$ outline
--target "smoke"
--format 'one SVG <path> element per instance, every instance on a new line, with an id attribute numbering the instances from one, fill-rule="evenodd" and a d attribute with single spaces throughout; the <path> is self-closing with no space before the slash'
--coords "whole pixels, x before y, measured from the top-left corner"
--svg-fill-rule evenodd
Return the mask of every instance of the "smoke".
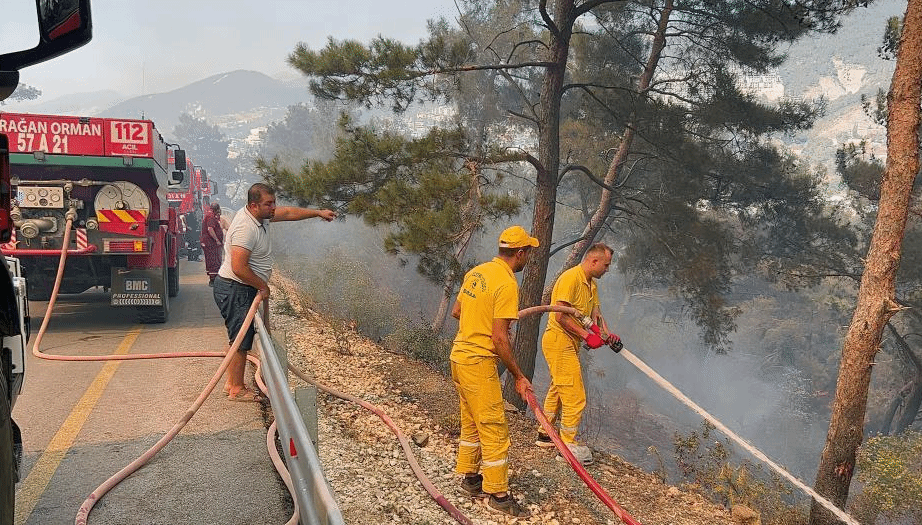
<path id="1" fill-rule="evenodd" d="M 728 355 L 716 355 L 701 347 L 698 328 L 684 313 L 679 303 L 665 291 L 631 291 L 617 272 L 611 272 L 598 281 L 603 314 L 625 346 L 715 417 L 802 479 L 810 479 L 815 472 L 828 424 L 828 414 L 817 410 L 811 399 L 813 387 L 807 373 L 790 366 L 774 367 L 766 374 L 764 349 L 750 345 L 751 333 L 735 334 L 736 344 Z M 440 299 L 441 289 L 417 274 L 412 259 L 404 263 L 383 251 L 383 232 L 351 217 L 329 223 L 314 221 L 273 224 L 274 252 L 281 267 L 299 279 L 309 295 L 335 302 L 356 303 L 348 294 L 361 294 L 358 304 L 386 317 L 401 317 L 420 324 L 430 322 Z M 589 401 L 580 434 L 594 447 L 620 455 L 628 461 L 651 470 L 658 468 L 658 461 L 648 450 L 655 446 L 667 465 L 672 463 L 673 436 L 677 433 L 685 435 L 700 428 L 702 419 L 666 393 L 621 357 L 606 348 L 584 352 L 584 373 Z M 469 256 L 472 264 L 496 256 L 495 238 L 510 223 L 529 224 L 525 219 L 493 226 L 476 239 Z M 533 383 L 539 398 L 545 394 L 549 381 L 547 366 L 539 349 Z M 381 340 L 396 324 L 382 325 L 362 328 L 365 333 Z M 449 317 L 444 335 L 451 338 L 458 325 Z M 562 253 L 550 265 L 549 280 L 555 272 Z M 756 460 L 739 454 L 734 461 Z"/>
<path id="2" fill-rule="evenodd" d="M 817 411 L 811 403 L 812 381 L 805 372 L 790 366 L 772 368 L 766 373 L 764 349 L 747 346 L 751 333 L 735 334 L 737 342 L 729 354 L 719 355 L 707 351 L 700 343 L 698 327 L 684 315 L 679 305 L 666 292 L 657 295 L 627 291 L 620 275 L 609 273 L 600 280 L 599 285 L 603 314 L 622 339 L 626 347 L 699 405 L 734 431 L 801 479 L 813 479 L 828 425 L 828 414 Z M 666 393 L 624 359 L 610 351 L 589 351 L 584 372 L 590 394 L 590 405 L 603 408 L 586 412 L 584 430 L 596 432 L 598 440 L 629 461 L 653 469 L 657 468 L 656 459 L 647 451 L 651 445 L 662 451 L 671 451 L 675 433 L 687 435 L 701 426 L 702 418 Z M 759 462 L 738 449 L 734 462 L 746 461 Z M 663 456 L 668 465 L 670 453 Z"/>

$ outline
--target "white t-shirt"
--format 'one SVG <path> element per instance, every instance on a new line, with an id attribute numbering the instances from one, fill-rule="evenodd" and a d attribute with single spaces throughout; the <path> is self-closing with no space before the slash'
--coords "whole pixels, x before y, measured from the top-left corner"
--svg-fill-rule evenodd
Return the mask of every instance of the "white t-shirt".
<path id="1" fill-rule="evenodd" d="M 222 277 L 240 282 L 244 282 L 232 271 L 231 252 L 231 247 L 236 246 L 244 248 L 250 251 L 249 266 L 255 274 L 268 283 L 271 273 L 273 264 L 271 246 L 269 235 L 269 220 L 260 221 L 253 217 L 247 208 L 242 208 L 234 217 L 225 235 L 224 250 L 224 258 L 218 273 Z"/>

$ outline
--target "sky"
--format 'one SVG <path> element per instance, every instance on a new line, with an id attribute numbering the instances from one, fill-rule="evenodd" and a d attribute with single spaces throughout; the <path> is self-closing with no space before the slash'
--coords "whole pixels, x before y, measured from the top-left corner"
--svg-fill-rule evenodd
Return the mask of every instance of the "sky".
<path id="1" fill-rule="evenodd" d="M 256 70 L 271 76 L 298 76 L 285 60 L 298 42 L 304 42 L 312 49 L 322 49 L 330 36 L 338 40 L 355 39 L 365 43 L 379 34 L 413 44 L 425 37 L 427 20 L 442 17 L 454 19 L 456 11 L 453 0 L 404 0 L 392 1 L 354 0 L 343 2 L 332 0 L 157 0 L 92 0 L 93 40 L 84 47 L 45 63 L 21 70 L 20 81 L 43 91 L 42 100 L 50 100 L 66 94 L 110 90 L 129 96 L 166 92 L 218 73 L 240 69 Z M 2 0 L 7 11 L 0 25 L 0 44 L 4 52 L 30 47 L 29 43 L 37 41 L 37 32 L 34 28 L 34 0 Z"/>

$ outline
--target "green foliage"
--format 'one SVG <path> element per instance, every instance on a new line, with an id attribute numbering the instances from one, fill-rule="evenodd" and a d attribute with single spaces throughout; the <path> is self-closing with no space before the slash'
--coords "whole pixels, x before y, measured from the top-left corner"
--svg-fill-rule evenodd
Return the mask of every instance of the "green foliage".
<path id="1" fill-rule="evenodd" d="M 383 243 L 386 251 L 405 260 L 408 255 L 417 256 L 417 271 L 438 285 L 460 274 L 465 263 L 463 255 L 471 236 L 485 224 L 518 214 L 520 204 L 518 199 L 508 194 L 491 191 L 502 179 L 501 175 L 489 169 L 489 162 L 497 159 L 465 158 L 469 148 L 461 131 L 435 129 L 421 139 L 408 139 L 391 131 L 380 132 L 371 127 L 353 127 L 350 118 L 344 116 L 340 123 L 344 134 L 337 139 L 335 153 L 329 162 L 307 161 L 298 174 L 282 166 L 277 158 L 269 162 L 260 159 L 256 165 L 267 181 L 278 189 L 279 195 L 304 204 L 316 203 L 337 208 L 361 217 L 369 226 L 380 226 L 388 230 Z M 498 154 L 500 162 L 507 158 Z"/>
<path id="2" fill-rule="evenodd" d="M 451 43 L 436 34 L 432 39 L 414 47 L 380 36 L 376 38 L 367 46 L 354 40 L 339 41 L 329 38 L 326 48 L 318 52 L 311 50 L 301 42 L 288 57 L 288 63 L 312 79 L 309 87 L 316 96 L 327 99 L 342 99 L 362 101 L 368 108 L 390 102 L 394 112 L 402 112 L 417 99 L 417 94 L 424 89 L 433 89 L 423 100 L 434 100 L 444 92 L 423 81 L 435 71 L 453 68 L 461 64 L 468 54 L 468 46 L 461 42 Z"/>
<path id="3" fill-rule="evenodd" d="M 740 256 L 759 252 L 757 241 L 772 237 L 771 224 L 745 243 L 735 240 L 742 230 L 737 215 L 749 213 L 754 221 L 787 206 L 779 201 L 812 186 L 793 176 L 789 163 L 763 140 L 767 134 L 793 132 L 811 126 L 823 104 L 786 101 L 772 105 L 740 90 L 740 74 L 774 69 L 784 60 L 786 45 L 813 31 L 836 31 L 841 15 L 868 2 L 821 0 L 778 2 L 770 0 L 698 1 L 677 3 L 668 15 L 660 5 L 644 1 L 606 1 L 582 3 L 559 15 L 551 3 L 461 0 L 457 28 L 443 20 L 431 23 L 429 38 L 412 47 L 381 36 L 366 44 L 331 39 L 320 52 L 299 44 L 288 61 L 311 79 L 311 91 L 320 98 L 349 100 L 369 106 L 384 105 L 399 113 L 417 101 L 456 100 L 464 125 L 460 132 L 471 141 L 468 152 L 482 152 L 493 122 L 508 130 L 511 117 L 535 131 L 539 144 L 523 146 L 541 189 L 537 210 L 569 205 L 588 221 L 602 190 L 591 178 L 575 175 L 594 173 L 597 181 L 629 128 L 635 135 L 624 163 L 618 166 L 611 199 L 617 208 L 605 218 L 605 226 L 634 246 L 632 262 L 621 269 L 641 273 L 638 283 L 650 280 L 650 265 L 662 270 L 654 279 L 691 303 L 691 313 L 702 327 L 704 341 L 723 350 L 736 312 L 727 299 L 731 275 L 749 272 L 756 263 Z M 547 261 L 542 259 L 526 268 L 522 289 L 531 294 L 545 284 L 531 281 L 545 272 Z M 664 53 L 651 55 L 658 22 L 664 16 L 669 16 Z M 355 178 L 349 189 L 362 192 L 375 181 Z M 573 132 L 556 152 L 561 122 Z M 801 209 L 814 205 L 815 192 L 800 197 Z M 780 231 L 807 222 L 778 220 Z M 553 229 L 553 213 L 534 220 Z M 557 200 L 557 188 L 546 186 L 562 179 L 564 193 Z M 423 271 L 436 275 L 445 271 L 439 263 Z M 552 244 L 549 233 L 539 232 L 544 247 Z M 640 77 L 656 80 L 638 90 Z M 684 269 L 690 253 L 695 267 Z M 581 233 L 579 223 L 567 228 Z M 410 245 L 403 238 L 393 246 Z"/>
<path id="4" fill-rule="evenodd" d="M 307 159 L 326 160 L 333 156 L 335 141 L 341 129 L 334 124 L 342 112 L 351 115 L 350 107 L 340 103 L 317 100 L 314 107 L 303 104 L 289 106 L 285 118 L 281 121 L 270 124 L 262 135 L 262 141 L 258 156 L 263 159 L 272 159 L 278 157 L 281 165 L 289 169 L 298 169 Z"/>
<path id="5" fill-rule="evenodd" d="M 880 187 L 884 169 L 883 163 L 872 154 L 868 153 L 866 149 L 867 145 L 863 140 L 860 144 L 849 143 L 836 150 L 836 170 L 848 187 L 856 191 L 865 198 L 875 202 L 880 199 Z"/>
<path id="6" fill-rule="evenodd" d="M 679 204 L 664 210 L 647 219 L 651 229 L 645 232 L 649 235 L 660 235 L 654 242 L 644 241 L 640 231 L 632 237 L 622 256 L 618 258 L 619 269 L 632 272 L 634 286 L 647 286 L 655 284 L 668 285 L 689 304 L 694 318 L 703 326 L 703 339 L 705 344 L 721 351 L 726 347 L 728 334 L 734 329 L 733 319 L 737 312 L 727 308 L 724 296 L 730 289 L 731 269 L 723 255 L 733 245 L 732 233 L 723 229 L 715 220 L 700 217 L 687 207 Z M 683 264 L 675 264 L 681 260 Z"/>
<path id="7" fill-rule="evenodd" d="M 858 499 L 865 513 L 869 514 L 870 522 L 879 514 L 895 522 L 917 523 L 922 522 L 922 433 L 910 431 L 898 436 L 888 437 L 873 437 L 866 441 L 859 450 L 857 458 L 857 477 L 864 485 Z"/>
<path id="8" fill-rule="evenodd" d="M 339 319 L 354 323 L 355 329 L 373 340 L 380 340 L 395 330 L 401 311 L 398 292 L 386 286 L 362 260 L 339 247 L 331 247 L 321 260 L 328 261 L 335 261 L 335 264 L 322 264 L 302 265 L 299 260 L 279 257 L 279 265 L 290 269 L 295 280 L 303 285 L 312 302 L 324 311 Z"/>
<path id="9" fill-rule="evenodd" d="M 447 374 L 449 370 L 449 357 L 451 349 L 451 341 L 445 338 L 441 334 L 434 332 L 428 324 L 421 321 L 415 325 L 405 318 L 398 320 L 396 329 L 393 333 L 384 338 L 384 346 L 389 350 L 428 363 L 440 371 Z"/>
<path id="10" fill-rule="evenodd" d="M 677 432 L 674 437 L 674 448 L 675 458 L 681 473 L 686 481 L 701 486 L 713 485 L 717 475 L 723 468 L 730 455 L 729 442 L 714 441 L 713 445 L 709 443 L 711 435 L 715 428 L 710 422 L 703 421 L 700 431 L 691 431 L 688 436 L 682 436 Z"/>
<path id="11" fill-rule="evenodd" d="M 208 173 L 210 178 L 218 180 L 229 180 L 233 171 L 228 159 L 228 149 L 229 141 L 216 125 L 212 125 L 204 118 L 199 118 L 187 113 L 179 114 L 177 125 L 173 128 L 173 135 L 182 148 L 186 150 L 187 155 L 194 164 L 204 167 Z"/>
<path id="12" fill-rule="evenodd" d="M 765 474 L 761 465 L 755 466 L 747 460 L 735 465 L 731 460 L 733 453 L 728 440 L 712 439 L 714 427 L 705 420 L 700 430 L 690 432 L 688 437 L 675 433 L 674 444 L 675 458 L 689 489 L 698 491 L 716 503 L 729 507 L 737 504 L 746 506 L 761 512 L 761 523 L 768 525 L 805 525 L 806 508 L 798 508 L 788 503 L 792 492 L 778 476 Z"/>
<path id="13" fill-rule="evenodd" d="M 665 55 L 655 68 L 660 78 L 647 90 L 637 92 L 637 84 L 650 55 L 649 34 L 654 34 L 659 11 L 631 3 L 603 5 L 593 11 L 599 24 L 608 30 L 575 34 L 570 103 L 562 106 L 561 146 L 568 163 L 581 164 L 597 174 L 606 171 L 627 127 L 637 131 L 611 190 L 614 209 L 606 221 L 615 239 L 626 246 L 618 265 L 635 287 L 664 287 L 686 302 L 688 315 L 700 325 L 703 342 L 720 353 L 727 350 L 738 310 L 729 298 L 733 283 L 739 275 L 749 275 L 769 258 L 799 253 L 802 249 L 787 241 L 794 228 L 813 237 L 802 242 L 830 242 L 822 238 L 836 230 L 828 217 L 815 218 L 822 207 L 818 179 L 763 139 L 770 134 L 790 133 L 810 127 L 823 109 L 825 101 L 803 102 L 783 99 L 775 105 L 741 89 L 740 76 L 776 67 L 783 58 L 777 44 L 797 38 L 812 28 L 830 29 L 835 25 L 832 4 L 808 3 L 798 5 L 725 2 L 682 4 L 671 13 Z M 558 200 L 581 211 L 586 220 L 600 201 L 601 187 L 576 175 L 565 177 Z M 817 11 L 805 18 L 802 9 Z"/>
<path id="14" fill-rule="evenodd" d="M 886 92 L 882 89 L 878 89 L 876 96 L 873 102 L 868 98 L 866 94 L 861 94 L 860 98 L 863 111 L 876 123 L 882 126 L 886 126 L 888 117 L 887 100 Z"/>
<path id="15" fill-rule="evenodd" d="M 900 37 L 902 29 L 902 21 L 900 17 L 890 17 L 887 22 L 883 37 L 881 46 L 877 48 L 878 55 L 885 60 L 891 60 L 895 59 L 899 45 Z"/>

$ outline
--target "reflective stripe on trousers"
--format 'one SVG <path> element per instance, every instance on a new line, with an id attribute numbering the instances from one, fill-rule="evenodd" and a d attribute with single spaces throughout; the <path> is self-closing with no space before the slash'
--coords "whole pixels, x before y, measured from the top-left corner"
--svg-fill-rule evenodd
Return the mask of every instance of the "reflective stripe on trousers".
<path id="1" fill-rule="evenodd" d="M 481 472 L 483 476 L 483 491 L 491 494 L 508 491 L 508 476 L 507 453 L 510 445 L 501 387 L 497 373 L 496 360 L 492 358 L 484 358 L 473 364 L 463 364 L 451 363 L 452 377 L 459 395 L 461 430 L 456 468 L 456 472 L 463 474 Z"/>
<path id="2" fill-rule="evenodd" d="M 559 419 L 560 427 L 560 437 L 566 444 L 576 444 L 576 435 L 586 403 L 586 397 L 578 354 L 579 348 L 570 338 L 554 331 L 546 331 L 542 339 L 542 349 L 550 370 L 550 385 L 542 408 L 552 425 Z"/>

